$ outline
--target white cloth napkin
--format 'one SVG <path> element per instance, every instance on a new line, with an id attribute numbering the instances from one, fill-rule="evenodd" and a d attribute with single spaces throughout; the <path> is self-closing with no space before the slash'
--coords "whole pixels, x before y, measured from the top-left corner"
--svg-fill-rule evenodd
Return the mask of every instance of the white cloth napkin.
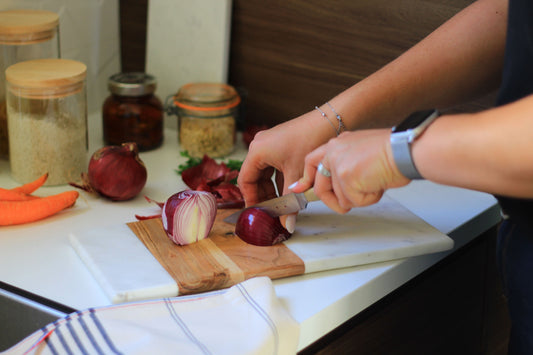
<path id="1" fill-rule="evenodd" d="M 1 354 L 152 354 L 278 354 L 296 354 L 299 335 L 299 325 L 286 311 L 276 296 L 271 281 L 268 277 L 257 277 L 243 282 L 228 289 L 195 296 L 186 296 L 122 304 L 78 311 L 56 321 L 37 331 Z"/>

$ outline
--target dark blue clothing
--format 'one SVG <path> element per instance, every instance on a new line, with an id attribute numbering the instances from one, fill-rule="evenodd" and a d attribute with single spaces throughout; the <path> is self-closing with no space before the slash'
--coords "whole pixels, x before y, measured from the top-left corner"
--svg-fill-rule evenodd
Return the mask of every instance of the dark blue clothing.
<path id="1" fill-rule="evenodd" d="M 508 302 L 509 313 L 512 325 L 509 343 L 509 354 L 515 355 L 520 354 L 529 355 L 533 354 L 533 226 L 523 223 L 515 223 L 512 218 L 503 222 L 499 232 L 497 261 L 502 276 L 503 286 Z"/>
<path id="2" fill-rule="evenodd" d="M 497 105 L 503 105 L 525 97 L 533 93 L 533 1 L 527 0 L 510 0 L 509 7 L 509 14 L 504 67 L 503 71 L 502 82 L 497 102 Z M 500 197 L 496 196 L 506 214 L 512 215 L 516 218 L 523 218 L 527 220 L 533 220 L 533 199 L 519 199 Z"/>
<path id="3" fill-rule="evenodd" d="M 509 354 L 533 354 L 533 199 L 520 199 L 496 196 L 504 212 L 511 217 L 502 223 L 498 238 L 498 263 L 507 299 L 512 326 L 509 347 Z M 505 59 L 501 86 L 497 104 L 503 105 L 533 94 L 533 0 L 510 0 Z"/>

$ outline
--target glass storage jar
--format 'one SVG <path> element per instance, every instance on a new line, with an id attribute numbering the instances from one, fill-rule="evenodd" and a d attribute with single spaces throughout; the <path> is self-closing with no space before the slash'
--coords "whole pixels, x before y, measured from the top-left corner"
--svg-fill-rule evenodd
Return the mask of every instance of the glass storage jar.
<path id="1" fill-rule="evenodd" d="M 107 145 L 119 145 L 126 142 L 136 142 L 140 151 L 152 150 L 162 145 L 163 139 L 163 127 L 164 111 L 162 103 L 155 94 L 156 86 L 156 79 L 151 75 L 137 72 L 131 73 L 121 73 L 111 76 L 108 81 L 108 88 L 111 94 L 105 101 L 102 108 L 103 118 L 103 130 L 104 140 Z"/>
<path id="2" fill-rule="evenodd" d="M 5 70 L 11 65 L 22 61 L 45 58 L 60 58 L 59 35 L 59 15 L 53 12 L 42 10 L 10 10 L 8 11 L 0 11 L 0 158 L 7 158 L 9 148 L 7 129 L 5 82 Z"/>
<path id="3" fill-rule="evenodd" d="M 191 83 L 182 86 L 174 97 L 174 102 L 178 119 L 178 136 L 181 149 L 185 150 L 193 157 L 201 157 L 205 154 L 211 157 L 222 157 L 231 153 L 234 149 L 236 137 L 236 119 L 239 104 L 241 100 L 236 90 L 230 85 L 219 83 Z"/>
<path id="4" fill-rule="evenodd" d="M 79 180 L 81 173 L 86 169 L 88 146 L 86 90 L 85 80 L 86 76 L 86 65 L 78 61 L 62 59 L 38 59 L 15 64 L 7 68 L 6 73 L 7 90 L 6 95 L 11 173 L 14 179 L 21 183 L 26 183 L 35 179 L 45 173 L 49 174 L 46 185 L 59 185 Z"/>

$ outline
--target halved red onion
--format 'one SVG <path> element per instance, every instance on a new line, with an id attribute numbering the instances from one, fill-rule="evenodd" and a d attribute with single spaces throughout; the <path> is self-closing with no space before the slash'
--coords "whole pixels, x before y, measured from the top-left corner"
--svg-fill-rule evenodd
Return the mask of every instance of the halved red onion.
<path id="1" fill-rule="evenodd" d="M 169 238 L 175 243 L 179 245 L 185 245 L 193 243 L 206 238 L 211 230 L 215 220 L 217 209 L 216 197 L 211 193 L 203 191 L 186 190 L 177 193 L 169 197 L 163 206 L 162 215 L 162 220 L 163 226 Z"/>
<path id="2" fill-rule="evenodd" d="M 271 246 L 282 242 L 290 238 L 292 234 L 283 227 L 278 217 L 274 217 L 261 208 L 253 207 L 245 210 L 240 215 L 235 228 L 235 234 L 247 243 L 258 246 Z"/>

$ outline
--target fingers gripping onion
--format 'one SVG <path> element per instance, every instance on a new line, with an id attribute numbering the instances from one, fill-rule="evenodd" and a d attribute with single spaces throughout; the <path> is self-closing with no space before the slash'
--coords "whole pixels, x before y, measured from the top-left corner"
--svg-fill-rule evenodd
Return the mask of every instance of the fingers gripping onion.
<path id="1" fill-rule="evenodd" d="M 217 211 L 217 206 L 216 197 L 211 193 L 203 191 L 186 190 L 177 193 L 168 198 L 163 207 L 162 214 L 162 220 L 163 226 L 169 238 L 176 244 L 183 245 L 194 243 L 207 237 L 214 223 Z"/>

